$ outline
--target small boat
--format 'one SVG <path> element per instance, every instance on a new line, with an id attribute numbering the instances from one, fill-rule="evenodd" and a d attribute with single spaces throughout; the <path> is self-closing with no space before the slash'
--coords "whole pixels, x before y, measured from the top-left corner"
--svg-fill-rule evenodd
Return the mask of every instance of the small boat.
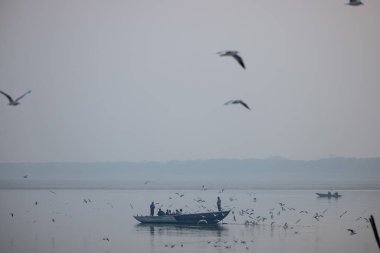
<path id="1" fill-rule="evenodd" d="M 333 198 L 331 197 L 338 198 L 343 196 L 341 195 L 339 195 L 338 192 L 336 192 L 333 194 L 330 192 L 326 193 L 328 194 L 324 193 L 315 193 L 319 196 L 317 197 L 322 197 Z"/>
<path id="2" fill-rule="evenodd" d="M 150 223 L 173 224 L 188 224 L 195 225 L 212 224 L 216 224 L 221 221 L 229 214 L 230 210 L 226 211 L 212 212 L 203 213 L 185 214 L 172 215 L 152 216 L 132 216 L 137 220 L 142 223 Z"/>

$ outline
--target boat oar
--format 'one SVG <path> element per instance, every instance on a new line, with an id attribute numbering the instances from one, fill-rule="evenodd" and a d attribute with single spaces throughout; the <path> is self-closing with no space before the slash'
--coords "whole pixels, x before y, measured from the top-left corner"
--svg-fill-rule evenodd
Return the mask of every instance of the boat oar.
<path id="1" fill-rule="evenodd" d="M 373 215 L 372 216 L 371 214 L 369 219 L 374 233 L 375 237 L 376 240 L 379 248 L 380 248 L 380 241 L 378 233 L 375 222 Z"/>

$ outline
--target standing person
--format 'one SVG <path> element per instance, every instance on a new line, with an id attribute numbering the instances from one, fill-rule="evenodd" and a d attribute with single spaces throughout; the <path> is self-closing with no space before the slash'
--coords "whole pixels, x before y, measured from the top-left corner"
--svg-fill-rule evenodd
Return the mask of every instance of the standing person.
<path id="1" fill-rule="evenodd" d="M 217 203 L 218 211 L 222 211 L 221 206 L 221 200 L 219 196 L 217 198 Z"/>
<path id="2" fill-rule="evenodd" d="M 150 206 L 150 215 L 153 216 L 154 216 L 154 212 L 155 206 L 153 200 Z"/>

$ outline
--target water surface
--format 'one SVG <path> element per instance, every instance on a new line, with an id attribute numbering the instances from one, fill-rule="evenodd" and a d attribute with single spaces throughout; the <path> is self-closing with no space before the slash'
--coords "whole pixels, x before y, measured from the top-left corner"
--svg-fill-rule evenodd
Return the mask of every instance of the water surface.
<path id="1" fill-rule="evenodd" d="M 340 252 L 344 253 L 371 252 L 378 252 L 377 246 L 371 228 L 364 218 L 368 218 L 370 214 L 374 215 L 379 227 L 380 215 L 380 190 L 353 190 L 339 191 L 344 197 L 337 199 L 317 198 L 314 190 L 226 190 L 222 192 L 218 190 L 45 190 L 0 190 L 0 252 L 36 252 L 40 253 L 55 252 L 137 252 L 270 252 Z M 221 196 L 223 209 L 233 209 L 222 225 L 209 227 L 162 225 L 141 225 L 132 216 L 149 214 L 149 205 L 151 201 L 157 202 L 155 206 L 173 210 L 181 208 L 186 212 L 198 212 L 208 210 L 216 210 L 216 197 Z M 256 225 L 244 225 L 245 221 L 259 220 Z M 348 228 L 354 229 L 358 234 L 350 235 Z M 250 215 L 240 212 L 249 209 Z M 316 213 L 324 217 L 313 218 Z M 289 228 L 283 228 L 286 222 Z M 285 204 L 283 209 L 279 203 Z"/>

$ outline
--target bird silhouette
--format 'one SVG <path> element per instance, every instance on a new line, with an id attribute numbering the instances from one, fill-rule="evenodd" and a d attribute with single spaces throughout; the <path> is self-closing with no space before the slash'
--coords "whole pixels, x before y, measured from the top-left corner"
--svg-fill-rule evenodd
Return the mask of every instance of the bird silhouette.
<path id="1" fill-rule="evenodd" d="M 347 5 L 354 6 L 364 5 L 363 4 L 360 0 L 350 0 L 348 4 L 347 2 Z"/>
<path id="2" fill-rule="evenodd" d="M 347 213 L 347 211 L 346 211 L 345 211 L 338 217 L 343 218 L 341 217 Z"/>
<path id="3" fill-rule="evenodd" d="M 233 57 L 245 70 L 245 65 L 241 56 L 240 56 L 238 51 L 234 51 L 226 50 L 227 51 L 223 51 L 216 53 L 220 55 L 218 56 L 229 56 Z"/>
<path id="4" fill-rule="evenodd" d="M 7 98 L 9 101 L 9 105 L 12 106 L 16 106 L 20 104 L 19 102 L 22 98 L 28 94 L 32 93 L 31 92 L 31 90 L 28 91 L 16 99 L 14 99 L 9 95 L 2 91 L 0 91 L 0 93 L 7 97 Z"/>
<path id="5" fill-rule="evenodd" d="M 357 233 L 352 229 L 347 229 L 347 231 L 349 231 L 351 235 L 353 235 Z"/>
<path id="6" fill-rule="evenodd" d="M 236 104 L 240 104 L 249 110 L 251 110 L 249 106 L 247 104 L 241 100 L 231 100 L 227 101 L 224 105 Z"/>

